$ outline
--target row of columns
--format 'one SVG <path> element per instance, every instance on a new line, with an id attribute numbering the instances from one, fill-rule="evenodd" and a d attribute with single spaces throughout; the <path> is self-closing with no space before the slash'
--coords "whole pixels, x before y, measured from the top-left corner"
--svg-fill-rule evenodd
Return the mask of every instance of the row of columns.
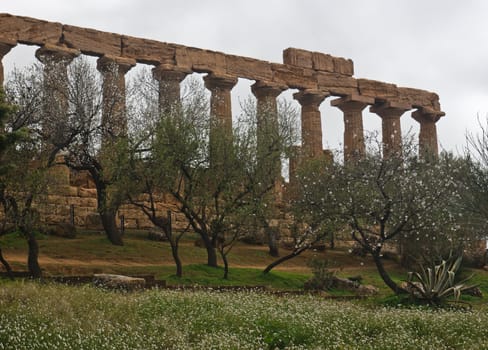
<path id="1" fill-rule="evenodd" d="M 411 106 L 393 102 L 376 103 L 373 98 L 357 95 L 351 95 L 331 101 L 331 105 L 340 109 L 344 114 L 344 157 L 346 161 L 363 155 L 365 151 L 362 112 L 369 105 L 371 113 L 375 113 L 382 118 L 382 139 L 385 156 L 401 151 L 401 133 L 400 118 Z M 136 65 L 136 60 L 118 57 L 103 56 L 97 60 L 97 68 L 103 76 L 103 111 L 102 122 L 105 127 L 107 137 L 126 134 L 127 123 L 125 117 L 125 74 Z M 294 94 L 294 98 L 301 104 L 302 155 L 307 158 L 316 158 L 323 155 L 320 105 L 330 94 L 324 91 L 309 89 L 304 89 Z M 204 77 L 205 85 L 211 92 L 211 113 L 227 132 L 232 133 L 231 89 L 237 84 L 237 77 L 210 73 Z M 185 71 L 171 65 L 161 64 L 153 68 L 153 76 L 159 83 L 159 104 L 161 113 L 170 113 L 172 109 L 180 103 L 180 83 L 191 71 Z M 258 80 L 252 87 L 252 91 L 257 99 L 258 132 L 265 121 L 274 127 L 278 128 L 276 97 L 288 87 Z M 72 60 L 79 55 L 79 51 L 62 47 L 45 45 L 36 51 L 36 57 L 44 64 L 46 76 L 56 75 L 58 81 L 67 83 L 67 67 Z M 425 110 L 421 108 L 411 114 L 413 118 L 420 123 L 419 147 L 421 152 L 438 153 L 436 123 L 443 113 Z M 60 109 L 68 107 L 62 96 L 52 96 L 59 102 L 45 101 L 48 106 L 58 105 Z M 0 43 L 0 59 L 14 47 L 15 43 Z M 0 62 L 0 82 L 3 82 L 3 68 Z M 265 135 L 258 135 L 258 142 L 265 142 Z"/>

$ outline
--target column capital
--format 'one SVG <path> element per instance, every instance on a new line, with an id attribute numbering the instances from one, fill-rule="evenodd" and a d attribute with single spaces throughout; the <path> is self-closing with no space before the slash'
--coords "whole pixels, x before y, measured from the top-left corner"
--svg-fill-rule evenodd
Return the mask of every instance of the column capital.
<path id="1" fill-rule="evenodd" d="M 189 74 L 192 73 L 190 70 L 185 70 L 173 65 L 167 64 L 159 64 L 152 69 L 153 78 L 158 81 L 162 81 L 166 80 L 175 81 L 179 83 Z"/>
<path id="2" fill-rule="evenodd" d="M 413 107 L 410 104 L 406 103 L 390 101 L 379 103 L 372 106 L 369 108 L 370 113 L 374 113 L 384 119 L 387 118 L 397 118 Z"/>
<path id="3" fill-rule="evenodd" d="M 205 87 L 210 90 L 217 89 L 225 90 L 229 90 L 229 91 L 236 85 L 238 80 L 235 76 L 227 75 L 218 75 L 211 73 L 209 74 L 208 74 L 203 78 L 205 83 Z"/>
<path id="4" fill-rule="evenodd" d="M 44 64 L 57 63 L 63 63 L 67 65 L 75 58 L 81 54 L 80 50 L 68 48 L 64 47 L 47 44 L 36 50 L 35 54 L 36 58 Z"/>
<path id="5" fill-rule="evenodd" d="M 412 118 L 416 120 L 417 122 L 422 123 L 435 123 L 443 116 L 445 116 L 445 113 L 441 111 L 436 111 L 433 109 L 426 107 L 422 107 L 413 112 L 412 114 Z"/>
<path id="6" fill-rule="evenodd" d="M 330 94 L 330 93 L 315 89 L 305 89 L 293 94 L 294 99 L 296 99 L 302 106 L 307 105 L 313 105 L 317 107 L 324 101 L 324 99 L 331 95 Z"/>
<path id="7" fill-rule="evenodd" d="M 136 60 L 132 59 L 115 56 L 108 55 L 104 55 L 97 60 L 97 70 L 103 73 L 109 72 L 113 72 L 114 67 L 117 67 L 119 74 L 126 74 L 130 69 L 136 65 Z"/>
<path id="8" fill-rule="evenodd" d="M 332 100 L 330 104 L 340 109 L 345 112 L 346 111 L 362 111 L 365 107 L 369 105 L 373 105 L 375 101 L 374 98 L 361 95 L 347 95 L 347 96 Z"/>
<path id="9" fill-rule="evenodd" d="M 288 88 L 286 85 L 278 84 L 277 83 L 258 80 L 251 86 L 251 90 L 256 98 L 269 97 L 275 98 Z"/>

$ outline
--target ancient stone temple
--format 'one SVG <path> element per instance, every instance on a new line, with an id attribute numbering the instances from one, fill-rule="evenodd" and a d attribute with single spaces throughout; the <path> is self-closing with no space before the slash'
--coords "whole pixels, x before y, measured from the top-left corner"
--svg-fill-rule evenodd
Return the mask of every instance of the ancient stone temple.
<path id="1" fill-rule="evenodd" d="M 365 151 L 362 112 L 366 107 L 382 119 L 382 136 L 385 155 L 401 151 L 401 134 L 400 119 L 405 112 L 413 111 L 412 116 L 420 125 L 419 147 L 421 151 L 437 153 L 437 142 L 436 122 L 445 114 L 441 111 L 438 94 L 424 90 L 402 87 L 390 83 L 354 77 L 354 68 L 352 60 L 321 53 L 292 48 L 283 51 L 283 63 L 276 63 L 213 51 L 129 36 L 0 13 L 0 80 L 3 84 L 3 68 L 1 60 L 15 46 L 21 44 L 39 46 L 36 56 L 45 66 L 45 74 L 66 74 L 66 69 L 73 58 L 79 55 L 98 56 L 98 68 L 103 77 L 104 85 L 116 85 L 122 93 L 117 96 L 124 96 L 125 82 L 124 75 L 138 63 L 153 65 L 153 77 L 159 82 L 159 102 L 161 111 L 167 111 L 179 103 L 181 82 L 185 76 L 194 72 L 207 74 L 204 78 L 206 88 L 211 92 L 211 113 L 231 130 L 232 120 L 231 91 L 239 77 L 255 81 L 251 91 L 257 98 L 258 116 L 264 107 L 276 110 L 276 98 L 286 89 L 298 89 L 294 96 L 301 106 L 301 122 L 302 142 L 298 155 L 302 158 L 315 158 L 323 155 L 320 105 L 327 99 L 344 113 L 344 160 L 362 156 Z M 69 210 L 77 212 L 75 223 L 80 226 L 91 227 L 94 223 L 96 194 L 88 182 L 67 174 L 63 190 L 52 195 L 51 221 L 64 220 Z M 135 210 L 127 207 L 123 209 L 127 227 L 146 227 L 151 225 Z M 104 93 L 104 104 L 117 106 L 123 119 L 124 100 L 111 101 Z M 290 168 L 293 172 L 297 159 L 290 159 Z M 126 132 L 122 129 L 110 131 L 116 134 Z"/>

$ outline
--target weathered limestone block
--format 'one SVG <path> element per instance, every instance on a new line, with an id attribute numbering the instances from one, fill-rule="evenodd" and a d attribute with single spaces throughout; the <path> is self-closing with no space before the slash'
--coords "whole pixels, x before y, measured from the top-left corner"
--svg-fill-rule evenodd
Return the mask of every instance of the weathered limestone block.
<path id="1" fill-rule="evenodd" d="M 435 93 L 423 90 L 411 88 L 399 87 L 398 90 L 398 99 L 400 102 L 407 103 L 417 108 L 424 107 L 431 108 L 436 111 L 440 111 L 439 96 Z"/>
<path id="2" fill-rule="evenodd" d="M 148 64 L 154 64 L 156 65 L 161 63 L 170 64 L 175 64 L 175 49 L 174 45 L 157 41 L 127 36 L 122 36 L 122 56 L 134 59 L 138 62 Z"/>
<path id="3" fill-rule="evenodd" d="M 313 69 L 324 72 L 331 72 L 331 73 L 335 72 L 334 67 L 334 60 L 333 56 L 330 55 L 317 52 L 313 52 L 312 55 L 312 61 Z"/>
<path id="4" fill-rule="evenodd" d="M 251 58 L 239 56 L 231 55 L 227 55 L 226 58 L 227 70 L 227 74 L 231 75 L 235 75 L 244 78 L 258 80 L 271 80 L 273 75 L 271 68 L 271 64 L 268 62 Z"/>
<path id="5" fill-rule="evenodd" d="M 102 229 L 103 226 L 102 225 L 100 215 L 97 213 L 92 213 L 85 216 L 84 225 L 86 228 L 91 229 Z"/>
<path id="6" fill-rule="evenodd" d="M 358 83 L 356 79 L 350 77 L 335 73 L 317 72 L 316 77 L 319 90 L 324 90 L 328 91 L 333 95 L 343 96 L 348 95 L 358 95 Z"/>
<path id="7" fill-rule="evenodd" d="M 183 70 L 192 70 L 192 62 L 186 47 L 177 45 L 175 48 L 175 55 L 174 60 L 177 67 Z"/>
<path id="8" fill-rule="evenodd" d="M 96 189 L 79 187 L 78 189 L 77 187 L 77 196 L 84 198 L 96 198 L 97 196 L 97 191 Z"/>
<path id="9" fill-rule="evenodd" d="M 182 68 L 189 68 L 195 72 L 204 73 L 226 74 L 227 69 L 226 56 L 224 53 L 190 47 L 189 47 L 176 50 L 176 65 Z"/>
<path id="10" fill-rule="evenodd" d="M 115 289 L 130 290 L 141 289 L 145 287 L 145 279 L 143 278 L 129 277 L 129 276 L 110 274 L 95 274 L 93 278 L 93 282 L 95 286 L 111 289 Z"/>
<path id="11" fill-rule="evenodd" d="M 297 66 L 310 69 L 313 69 L 313 52 L 301 49 L 293 48 L 288 48 L 283 51 L 283 62 L 284 64 Z"/>
<path id="12" fill-rule="evenodd" d="M 56 195 L 64 196 L 69 197 L 73 196 L 77 196 L 78 191 L 77 188 L 69 185 L 65 185 L 61 186 L 55 186 L 55 188 L 51 189 L 51 192 L 55 192 Z"/>
<path id="13" fill-rule="evenodd" d="M 48 43 L 58 43 L 62 36 L 62 24 L 35 19 L 33 18 L 17 16 L 13 16 L 9 14 L 0 14 L 0 36 L 9 39 L 14 40 L 27 45 L 42 45 Z"/>
<path id="14" fill-rule="evenodd" d="M 68 199 L 69 197 L 56 194 L 49 194 L 47 197 L 47 203 L 57 205 L 62 205 L 67 206 L 68 204 Z"/>
<path id="15" fill-rule="evenodd" d="M 334 67 L 334 72 L 337 73 L 349 76 L 352 76 L 354 73 L 353 62 L 351 59 L 347 59 L 340 57 L 333 57 Z"/>
<path id="16" fill-rule="evenodd" d="M 273 72 L 273 77 L 272 81 L 277 84 L 281 85 L 285 85 L 291 88 L 302 89 L 317 89 L 317 80 L 315 76 L 315 71 L 311 69 L 303 68 L 295 66 L 271 63 L 271 68 Z"/>
<path id="17" fill-rule="evenodd" d="M 397 98 L 399 94 L 397 86 L 393 84 L 377 81 L 365 79 L 357 79 L 358 86 L 359 92 L 362 95 L 376 98 L 380 100 L 395 99 Z"/>
<path id="18" fill-rule="evenodd" d="M 93 180 L 91 176 L 88 171 L 81 171 L 71 170 L 70 173 L 70 184 L 71 186 L 88 188 L 95 188 L 95 185 Z"/>
<path id="19" fill-rule="evenodd" d="M 117 56 L 121 56 L 122 37 L 120 34 L 98 31 L 93 29 L 76 27 L 75 26 L 63 25 L 62 29 L 63 41 L 69 47 L 79 49 L 83 54 L 98 56 L 108 55 Z"/>
<path id="20" fill-rule="evenodd" d="M 97 203 L 97 202 L 96 198 L 87 198 L 75 197 L 71 197 L 73 198 L 69 198 L 69 204 L 78 207 L 90 208 L 94 211 L 96 211 Z"/>
<path id="21" fill-rule="evenodd" d="M 313 52 L 301 49 L 291 48 L 283 50 L 283 61 L 285 64 L 292 65 L 324 72 L 337 73 L 344 75 L 351 76 L 354 74 L 353 64 L 352 60 L 339 57 L 335 57 L 330 55 L 317 52 Z"/>

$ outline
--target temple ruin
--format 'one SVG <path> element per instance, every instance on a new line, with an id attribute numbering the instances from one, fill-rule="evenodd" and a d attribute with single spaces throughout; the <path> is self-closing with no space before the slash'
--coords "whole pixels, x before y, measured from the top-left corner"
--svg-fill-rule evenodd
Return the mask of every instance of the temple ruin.
<path id="1" fill-rule="evenodd" d="M 276 106 L 276 98 L 286 89 L 298 89 L 294 96 L 301 106 L 302 157 L 314 158 L 323 154 L 320 105 L 329 97 L 335 97 L 329 104 L 340 109 L 344 116 L 344 160 L 359 156 L 365 152 L 362 111 L 367 108 L 381 118 L 384 155 L 401 150 L 401 128 L 400 119 L 405 112 L 413 110 L 412 117 L 420 124 L 419 145 L 420 152 L 438 153 L 436 122 L 445 114 L 441 111 L 438 94 L 414 88 L 399 87 L 395 84 L 354 77 L 354 68 L 352 60 L 321 53 L 292 48 L 283 51 L 283 64 L 175 44 L 111 33 L 9 14 L 0 14 L 0 82 L 3 84 L 3 68 L 1 60 L 13 48 L 19 44 L 39 46 L 35 56 L 45 65 L 45 74 L 66 74 L 66 68 L 73 59 L 81 54 L 98 57 L 97 68 L 102 74 L 104 84 L 117 84 L 121 89 L 125 88 L 124 75 L 138 63 L 153 65 L 153 76 L 159 83 L 160 90 L 159 97 L 160 108 L 162 112 L 180 99 L 180 84 L 187 75 L 193 73 L 206 73 L 204 79 L 206 88 L 211 92 L 211 113 L 231 128 L 232 121 L 231 91 L 240 77 L 255 81 L 251 90 L 257 100 L 258 113 L 261 106 Z M 57 171 L 64 176 L 64 184 L 57 193 L 50 196 L 52 203 L 47 221 L 54 222 L 64 221 L 70 210 L 76 205 L 76 226 L 89 227 L 96 225 L 96 190 L 71 178 L 68 169 L 59 163 Z M 127 227 L 141 228 L 151 226 L 136 209 L 123 208 Z M 113 71 L 105 68 L 109 65 L 117 67 L 117 74 L 113 77 Z M 56 70 L 48 62 L 56 62 Z M 290 160 L 292 172 L 295 160 Z"/>

